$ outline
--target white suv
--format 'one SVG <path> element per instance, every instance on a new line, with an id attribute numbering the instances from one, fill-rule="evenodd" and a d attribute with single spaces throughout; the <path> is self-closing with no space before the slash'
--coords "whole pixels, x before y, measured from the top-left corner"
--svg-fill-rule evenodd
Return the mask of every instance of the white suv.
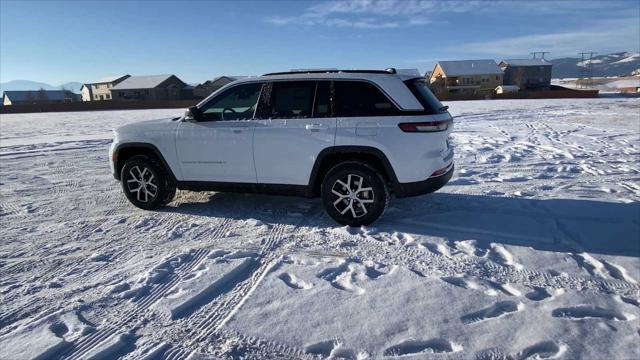
<path id="1" fill-rule="evenodd" d="M 275 73 L 239 80 L 227 85 L 187 111 L 184 117 L 143 122 L 121 127 L 115 130 L 115 138 L 110 150 L 111 167 L 115 178 L 121 182 L 125 194 L 132 204 L 143 209 L 154 209 L 169 203 L 177 190 L 252 192 L 313 197 L 320 196 L 327 213 L 340 224 L 356 226 L 370 224 L 382 215 L 392 194 L 399 198 L 434 192 L 448 182 L 453 172 L 453 149 L 449 146 L 448 136 L 452 129 L 452 118 L 445 108 L 432 94 L 420 74 L 401 74 L 394 69 L 382 70 L 327 70 Z"/>

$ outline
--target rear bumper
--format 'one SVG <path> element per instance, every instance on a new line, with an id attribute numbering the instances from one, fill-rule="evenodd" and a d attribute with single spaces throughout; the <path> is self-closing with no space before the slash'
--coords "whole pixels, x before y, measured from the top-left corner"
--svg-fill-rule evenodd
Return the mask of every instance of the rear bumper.
<path id="1" fill-rule="evenodd" d="M 398 183 L 394 190 L 396 197 L 400 198 L 405 197 L 416 196 L 430 193 L 436 191 L 445 185 L 451 178 L 454 172 L 454 166 L 452 162 L 450 169 L 444 174 L 440 176 L 429 178 L 423 181 L 404 183 Z"/>

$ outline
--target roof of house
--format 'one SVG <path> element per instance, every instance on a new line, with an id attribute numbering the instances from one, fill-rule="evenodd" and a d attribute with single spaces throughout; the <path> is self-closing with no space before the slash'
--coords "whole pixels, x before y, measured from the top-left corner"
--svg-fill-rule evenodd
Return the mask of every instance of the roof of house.
<path id="1" fill-rule="evenodd" d="M 480 60 L 471 60 L 449 61 L 442 61 L 438 62 L 444 73 L 448 76 L 471 75 L 494 74 L 501 74 L 503 73 L 494 60 L 486 59 L 482 59 Z"/>
<path id="2" fill-rule="evenodd" d="M 195 87 L 201 87 L 199 88 L 206 87 L 223 86 L 239 79 L 246 78 L 246 76 L 219 76 L 211 80 L 206 80 L 205 82 L 198 84 L 195 85 Z M 220 82 L 222 84 L 217 84 Z"/>
<path id="3" fill-rule="evenodd" d="M 237 77 L 231 76 L 219 76 L 210 81 L 215 83 L 217 81 L 225 79 L 229 79 L 229 80 L 233 81 L 237 80 Z"/>
<path id="4" fill-rule="evenodd" d="M 132 76 L 126 79 L 112 88 L 112 90 L 140 89 L 147 89 L 154 88 L 158 86 L 165 81 L 175 75 L 169 74 L 164 74 L 162 75 L 136 76 Z"/>
<path id="5" fill-rule="evenodd" d="M 500 85 L 495 88 L 501 88 L 507 90 L 519 90 L 519 86 L 515 85 Z"/>
<path id="6" fill-rule="evenodd" d="M 39 98 L 39 94 L 42 90 L 28 90 L 24 91 L 4 91 L 3 97 L 6 96 L 12 101 L 27 101 L 30 92 L 32 97 L 31 100 L 36 100 Z M 46 98 L 49 100 L 54 100 L 54 101 L 67 99 L 71 96 L 77 96 L 77 94 L 67 90 L 43 90 L 46 93 Z"/>
<path id="7" fill-rule="evenodd" d="M 130 77 L 129 73 L 124 75 L 120 75 L 112 76 L 105 77 L 94 82 L 94 84 L 105 83 L 110 83 L 118 80 L 124 77 Z"/>
<path id="8" fill-rule="evenodd" d="M 501 61 L 501 63 L 505 62 L 503 63 L 513 66 L 551 66 L 552 64 L 544 59 L 506 59 Z"/>
<path id="9" fill-rule="evenodd" d="M 219 76 L 211 80 L 208 80 L 204 83 L 216 83 L 219 81 L 223 80 L 227 80 L 230 82 L 231 82 L 248 77 L 246 76 Z"/>

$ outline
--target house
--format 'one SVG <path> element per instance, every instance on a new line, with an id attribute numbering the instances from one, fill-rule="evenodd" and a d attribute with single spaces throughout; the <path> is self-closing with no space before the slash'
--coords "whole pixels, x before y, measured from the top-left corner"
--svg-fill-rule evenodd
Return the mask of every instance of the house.
<path id="1" fill-rule="evenodd" d="M 94 101 L 111 100 L 112 98 L 111 89 L 118 84 L 130 77 L 131 75 L 125 74 L 127 75 L 122 75 L 106 77 L 89 84 L 88 90 L 81 89 L 82 97 L 83 101 Z M 89 100 L 85 100 L 85 93 Z"/>
<path id="2" fill-rule="evenodd" d="M 496 86 L 495 93 L 497 94 L 512 93 L 517 92 L 519 91 L 519 87 L 515 85 L 501 85 L 497 87 Z"/>
<path id="3" fill-rule="evenodd" d="M 189 99 L 193 98 L 193 88 L 182 81 L 175 75 L 168 74 L 166 75 L 132 76 L 111 88 L 111 93 L 113 100 L 172 100 Z"/>
<path id="4" fill-rule="evenodd" d="M 617 89 L 622 93 L 630 94 L 635 93 L 640 93 L 640 86 L 632 86 L 628 87 L 622 87 Z"/>
<path id="5" fill-rule="evenodd" d="M 515 85 L 524 90 L 542 89 L 546 90 L 550 89 L 552 64 L 543 59 L 514 59 L 501 61 L 499 65 L 504 72 L 504 84 L 509 85 Z"/>
<path id="6" fill-rule="evenodd" d="M 220 76 L 212 80 L 208 80 L 203 83 L 198 85 L 194 88 L 193 93 L 194 97 L 203 99 L 205 98 L 222 87 L 242 77 Z"/>
<path id="7" fill-rule="evenodd" d="M 80 92 L 82 102 L 91 101 L 93 97 L 92 87 L 91 84 L 83 84 L 81 87 Z"/>
<path id="8" fill-rule="evenodd" d="M 2 102 L 3 106 L 30 104 L 55 103 L 63 103 L 80 101 L 80 95 L 79 95 L 67 90 L 47 90 L 41 89 L 39 90 L 15 91 L 5 91 L 3 94 L 3 100 Z"/>
<path id="9" fill-rule="evenodd" d="M 481 95 L 491 95 L 496 87 L 503 84 L 503 73 L 494 60 L 481 59 L 483 60 L 476 60 L 442 61 L 436 64 L 429 77 L 430 86 L 436 94 L 449 93 L 447 94 Z"/>

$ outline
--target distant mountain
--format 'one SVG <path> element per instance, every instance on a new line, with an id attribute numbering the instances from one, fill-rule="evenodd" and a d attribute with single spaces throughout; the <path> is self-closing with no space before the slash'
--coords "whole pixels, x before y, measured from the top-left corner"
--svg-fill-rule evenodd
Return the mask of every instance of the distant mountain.
<path id="1" fill-rule="evenodd" d="M 44 83 L 37 82 L 25 80 L 15 80 L 4 83 L 0 83 L 0 88 L 2 91 L 9 90 L 38 90 L 42 88 L 46 90 L 53 90 L 58 89 L 51 85 Z"/>
<path id="2" fill-rule="evenodd" d="M 0 83 L 0 93 L 3 93 L 4 91 L 17 90 L 33 90 L 35 91 L 40 89 L 51 90 L 58 90 L 63 88 L 74 92 L 78 94 L 83 83 L 75 82 L 71 82 L 56 86 L 45 83 L 38 82 L 26 80 L 14 80 L 4 83 Z"/>
<path id="3" fill-rule="evenodd" d="M 75 93 L 80 93 L 80 90 L 83 84 L 79 82 L 69 82 L 59 86 L 59 88 L 63 88 L 67 90 L 69 90 Z"/>
<path id="4" fill-rule="evenodd" d="M 605 55 L 594 56 L 591 61 L 591 68 L 592 76 L 596 77 L 615 76 L 629 76 L 635 70 L 640 68 L 640 53 L 619 52 Z M 583 64 L 580 58 L 561 58 L 557 59 L 549 60 L 553 65 L 552 72 L 552 78 L 577 78 L 581 76 L 580 70 L 586 65 L 586 60 Z"/>

